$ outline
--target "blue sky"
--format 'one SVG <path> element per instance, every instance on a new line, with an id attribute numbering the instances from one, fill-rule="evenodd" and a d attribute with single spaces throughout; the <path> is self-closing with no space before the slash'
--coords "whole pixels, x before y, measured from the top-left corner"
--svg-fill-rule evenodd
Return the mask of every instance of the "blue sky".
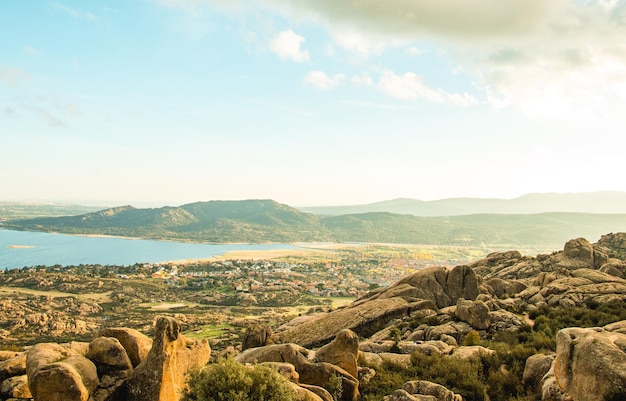
<path id="1" fill-rule="evenodd" d="M 622 168 L 626 146 L 626 1 L 622 0 L 449 0 L 391 0 L 384 2 L 372 0 L 227 0 L 45 1 L 2 2 L 0 12 L 0 200 L 73 202 L 146 206 L 175 205 L 202 200 L 268 198 L 293 205 L 355 204 L 405 197 L 427 200 L 463 196 L 509 198 L 532 192 L 626 191 Z"/>

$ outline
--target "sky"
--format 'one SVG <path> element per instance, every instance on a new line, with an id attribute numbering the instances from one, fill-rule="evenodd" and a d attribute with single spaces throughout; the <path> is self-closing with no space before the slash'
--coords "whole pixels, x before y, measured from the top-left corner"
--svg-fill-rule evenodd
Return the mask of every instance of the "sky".
<path id="1" fill-rule="evenodd" d="M 626 0 L 172 0 L 46 1 L 3 1 L 0 5 L 0 201 L 27 201 L 146 206 L 178 205 L 195 201 L 269 198 L 295 206 L 361 204 L 402 197 L 429 200 L 455 197 L 512 198 L 528 193 L 556 192 L 625 191 L 624 164 L 626 145 Z"/>

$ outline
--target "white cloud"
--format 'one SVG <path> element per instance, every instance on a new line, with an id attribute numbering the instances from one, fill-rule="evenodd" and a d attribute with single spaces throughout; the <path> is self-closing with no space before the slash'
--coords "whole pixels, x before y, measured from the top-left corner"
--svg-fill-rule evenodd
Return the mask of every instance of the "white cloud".
<path id="1" fill-rule="evenodd" d="M 386 71 L 382 73 L 377 85 L 378 89 L 389 96 L 403 100 L 423 100 L 432 103 L 449 103 L 458 106 L 468 106 L 477 103 L 476 97 L 466 93 L 461 94 L 453 93 L 449 93 L 441 89 L 433 89 L 423 82 L 423 79 L 415 73 L 409 72 L 401 75 L 397 75 L 391 71 Z"/>
<path id="2" fill-rule="evenodd" d="M 199 17 L 202 16 L 211 8 L 229 12 L 241 12 L 243 9 L 242 0 L 151 0 L 156 3 L 170 8 L 179 9 L 195 17 Z"/>
<path id="3" fill-rule="evenodd" d="M 31 76 L 18 68 L 6 67 L 8 68 L 0 68 L 0 83 L 2 83 L 10 86 L 14 86 L 29 80 Z"/>
<path id="4" fill-rule="evenodd" d="M 489 100 L 494 107 L 514 107 L 533 117 L 546 117 L 562 119 L 582 119 L 591 120 L 618 117 L 626 104 L 626 44 L 623 40 L 626 35 L 626 2 L 621 2 L 617 5 L 603 4 L 601 0 L 584 8 L 571 4 L 561 16 L 535 34 L 504 46 L 500 44 L 470 55 L 462 52 L 457 53 L 468 71 L 480 77 L 479 81 L 487 91 Z"/>
<path id="5" fill-rule="evenodd" d="M 382 53 L 385 47 L 385 41 L 354 30 L 350 31 L 345 30 L 341 31 L 336 31 L 332 32 L 332 37 L 337 45 L 347 51 L 357 55 L 360 57 L 365 58 Z"/>
<path id="6" fill-rule="evenodd" d="M 82 19 L 90 20 L 95 22 L 96 18 L 91 12 L 86 12 L 71 8 L 59 3 L 52 3 L 52 8 L 63 12 L 75 18 Z"/>
<path id="7" fill-rule="evenodd" d="M 300 62 L 309 61 L 309 54 L 308 50 L 303 50 L 301 47 L 302 43 L 305 42 L 305 38 L 297 34 L 291 30 L 287 30 L 282 32 L 270 42 L 270 49 L 275 53 L 283 60 L 291 60 L 299 63 Z"/>
<path id="8" fill-rule="evenodd" d="M 419 56 L 424 54 L 424 51 L 416 47 L 410 47 L 405 50 L 405 54 L 412 56 Z"/>
<path id="9" fill-rule="evenodd" d="M 368 72 L 361 73 L 363 74 L 353 76 L 350 80 L 353 85 L 358 86 L 373 86 L 374 82 Z"/>
<path id="10" fill-rule="evenodd" d="M 331 77 L 324 72 L 319 70 L 311 71 L 307 73 L 303 80 L 305 84 L 313 87 L 319 90 L 330 90 L 336 88 L 346 78 L 345 74 L 337 74 Z"/>
<path id="11" fill-rule="evenodd" d="M 509 0 L 505 2 L 498 0 L 450 0 L 444 2 L 440 0 L 389 0 L 385 1 L 375 0 L 300 0 L 296 2 L 289 0 L 271 0 L 271 2 L 295 13 L 307 15 L 311 18 L 323 21 L 329 26 L 335 27 L 340 26 L 349 27 L 362 32 L 385 34 L 394 37 L 410 38 L 419 35 L 440 35 L 467 38 L 525 32 L 543 21 L 547 15 L 553 13 L 564 0 Z"/>
<path id="12" fill-rule="evenodd" d="M 378 0 L 269 0 L 253 1 L 237 1 L 239 12 L 257 15 L 259 6 L 299 24 L 305 21 L 324 27 L 332 39 L 334 48 L 346 50 L 364 60 L 381 54 L 389 47 L 401 45 L 407 56 L 421 55 L 420 61 L 428 65 L 431 52 L 425 55 L 414 44 L 425 43 L 441 51 L 432 57 L 444 58 L 464 74 L 493 107 L 510 107 L 532 116 L 564 118 L 594 118 L 621 115 L 626 103 L 626 0 L 448 0 L 390 0 L 382 2 Z M 416 77 L 394 74 L 380 77 L 379 88 L 396 97 L 410 97 L 460 103 L 475 101 L 471 96 L 450 94 L 445 96 L 437 89 L 430 88 Z M 309 59 L 308 52 L 302 49 L 303 38 L 293 33 L 290 46 L 279 46 L 275 39 L 272 49 L 284 59 L 304 61 Z M 182 8 L 202 4 L 222 4 L 227 0 L 153 0 Z M 384 57 L 379 57 L 375 67 L 393 70 L 394 65 L 384 65 Z M 356 85 L 366 84 L 360 76 L 350 80 Z M 408 82 L 409 87 L 401 87 L 397 81 Z M 326 52 L 335 58 L 339 52 Z M 374 65 L 366 66 L 372 72 Z"/>

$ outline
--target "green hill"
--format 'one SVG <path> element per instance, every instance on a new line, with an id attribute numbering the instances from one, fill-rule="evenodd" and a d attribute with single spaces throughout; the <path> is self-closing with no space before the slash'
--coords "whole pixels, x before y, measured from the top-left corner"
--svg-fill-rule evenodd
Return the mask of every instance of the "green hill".
<path id="1" fill-rule="evenodd" d="M 321 241 L 344 242 L 401 243 L 439 245 L 488 246 L 514 248 L 532 247 L 544 249 L 559 248 L 570 238 L 583 237 L 593 240 L 608 232 L 626 231 L 626 214 L 541 213 L 537 214 L 482 214 L 442 217 L 428 217 L 380 212 L 325 217 L 303 212 L 289 206 L 269 200 L 199 202 L 175 207 L 151 208 L 141 209 L 130 206 L 122 206 L 76 216 L 36 218 L 6 221 L 2 227 L 10 229 L 78 234 L 98 234 L 187 241 L 224 243 L 229 242 L 263 243 L 270 242 L 306 242 Z"/>
<path id="2" fill-rule="evenodd" d="M 8 228 L 33 231 L 60 232 L 74 234 L 91 234 L 114 235 L 155 239 L 168 239 L 209 242 L 260 242 L 327 241 L 332 239 L 320 224 L 317 217 L 271 200 L 245 200 L 241 201 L 221 201 L 199 202 L 176 207 L 169 207 L 140 209 L 129 206 L 122 206 L 77 216 L 55 217 L 6 221 L 3 227 Z"/>

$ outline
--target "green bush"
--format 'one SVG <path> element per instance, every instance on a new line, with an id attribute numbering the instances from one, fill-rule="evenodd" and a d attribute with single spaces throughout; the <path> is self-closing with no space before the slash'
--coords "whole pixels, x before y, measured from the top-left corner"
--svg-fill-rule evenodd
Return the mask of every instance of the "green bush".
<path id="1" fill-rule="evenodd" d="M 275 370 L 259 365 L 252 367 L 244 366 L 231 358 L 220 360 L 199 372 L 193 373 L 188 383 L 189 387 L 181 400 L 186 401 L 293 401 L 297 399 L 294 390 L 288 385 L 287 380 Z"/>
<path id="2" fill-rule="evenodd" d="M 343 386 L 342 377 L 334 373 L 333 373 L 327 383 L 323 386 L 332 396 L 334 401 L 336 401 L 340 399 L 342 395 L 343 391 Z"/>
<path id="3" fill-rule="evenodd" d="M 480 335 L 476 330 L 471 330 L 465 337 L 463 343 L 463 345 L 467 346 L 471 346 L 480 345 L 481 340 Z"/>

